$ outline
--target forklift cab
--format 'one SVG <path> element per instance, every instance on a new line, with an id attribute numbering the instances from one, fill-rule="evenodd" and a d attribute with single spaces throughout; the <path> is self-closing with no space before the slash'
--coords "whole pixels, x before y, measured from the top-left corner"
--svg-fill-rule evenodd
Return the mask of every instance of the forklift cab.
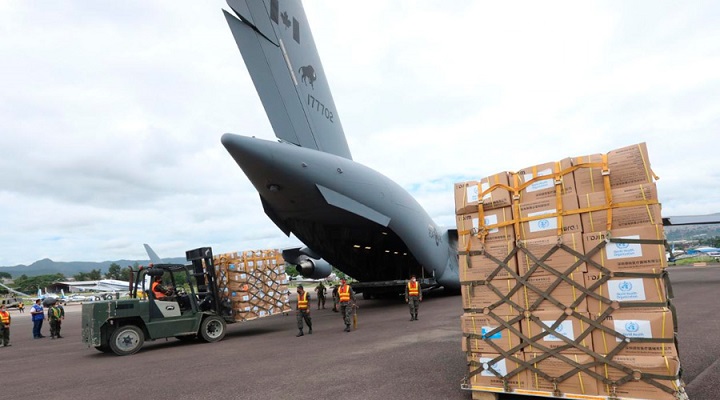
<path id="1" fill-rule="evenodd" d="M 143 273 L 138 274 L 136 287 L 142 284 L 142 289 L 147 295 L 150 306 L 150 319 L 159 318 L 178 317 L 187 312 L 195 313 L 198 309 L 195 282 L 191 277 L 186 266 L 178 264 L 158 264 L 145 269 Z M 162 285 L 168 288 L 172 288 L 172 293 L 162 298 L 157 298 L 156 293 L 152 290 L 155 280 L 160 281 Z M 191 293 L 187 293 L 183 287 L 186 283 L 189 288 Z M 136 297 L 134 290 L 133 297 Z M 146 278 L 141 278 L 143 274 Z"/>

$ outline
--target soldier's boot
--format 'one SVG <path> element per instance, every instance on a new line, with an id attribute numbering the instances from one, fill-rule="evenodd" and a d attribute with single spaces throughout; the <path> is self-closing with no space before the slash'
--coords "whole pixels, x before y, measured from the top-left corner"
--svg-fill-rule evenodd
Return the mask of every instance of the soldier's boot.
<path id="1" fill-rule="evenodd" d="M 302 330 L 300 330 L 298 334 L 295 336 L 298 337 L 304 336 L 304 334 Z"/>
<path id="2" fill-rule="evenodd" d="M 313 327 L 309 327 L 309 332 L 307 333 L 311 335 L 313 333 L 312 328 Z"/>
<path id="3" fill-rule="evenodd" d="M 414 320 L 414 316 L 415 315 L 411 314 L 411 318 L 410 321 L 413 321 Z"/>
<path id="4" fill-rule="evenodd" d="M 350 326 L 351 325 L 346 324 L 346 328 L 344 330 L 345 332 L 349 332 L 351 331 Z"/>
<path id="5" fill-rule="evenodd" d="M 58 338 L 62 338 L 64 337 L 58 334 L 57 337 Z"/>
<path id="6" fill-rule="evenodd" d="M 413 320 L 418 320 L 418 317 L 416 312 L 413 317 L 415 319 Z"/>

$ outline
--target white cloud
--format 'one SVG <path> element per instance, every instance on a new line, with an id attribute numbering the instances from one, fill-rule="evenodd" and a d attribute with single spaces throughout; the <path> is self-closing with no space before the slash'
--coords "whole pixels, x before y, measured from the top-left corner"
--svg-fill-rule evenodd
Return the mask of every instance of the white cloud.
<path id="1" fill-rule="evenodd" d="M 679 3 L 650 1 L 617 4 L 600 2 L 506 3 L 432 1 L 409 4 L 383 1 L 351 2 L 305 0 L 305 7 L 354 158 L 395 180 L 408 189 L 440 224 L 453 224 L 452 182 L 571 156 L 598 153 L 646 140 L 666 215 L 701 214 L 720 211 L 720 183 L 716 147 L 720 123 L 720 29 L 713 17 L 720 9 L 714 2 Z M 172 3 L 137 1 L 102 3 L 70 1 L 43 4 L 17 1 L 0 3 L 0 202 L 0 265 L 28 264 L 45 256 L 60 261 L 145 257 L 141 243 L 150 243 L 161 256 L 181 256 L 186 249 L 209 244 L 218 252 L 293 244 L 265 217 L 256 192 L 219 142 L 222 133 L 231 132 L 273 139 L 272 131 L 220 10 L 224 1 L 198 3 L 188 0 Z"/>

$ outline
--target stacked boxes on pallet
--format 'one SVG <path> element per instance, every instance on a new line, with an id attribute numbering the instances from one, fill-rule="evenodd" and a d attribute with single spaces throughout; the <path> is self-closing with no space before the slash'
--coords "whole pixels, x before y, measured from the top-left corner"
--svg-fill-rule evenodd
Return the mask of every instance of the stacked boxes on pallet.
<path id="1" fill-rule="evenodd" d="M 219 291 L 222 298 L 232 303 L 233 318 L 237 321 L 249 320 L 290 311 L 288 283 L 284 262 L 280 251 L 274 250 L 258 250 L 237 252 L 215 255 L 214 260 Z"/>
<path id="2" fill-rule="evenodd" d="M 465 387 L 474 390 L 582 398 L 674 399 L 684 393 L 679 375 L 679 361 L 675 339 L 677 327 L 669 296 L 663 230 L 657 193 L 645 142 L 601 154 L 564 159 L 455 185 L 459 263 L 464 313 L 462 317 L 463 345 L 469 366 Z"/>

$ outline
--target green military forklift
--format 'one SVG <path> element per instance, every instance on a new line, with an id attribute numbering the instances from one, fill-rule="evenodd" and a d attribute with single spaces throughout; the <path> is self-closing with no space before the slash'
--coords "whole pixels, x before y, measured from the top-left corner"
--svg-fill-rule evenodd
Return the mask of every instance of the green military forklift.
<path id="1" fill-rule="evenodd" d="M 186 259 L 193 264 L 188 265 L 176 264 L 158 264 L 136 269 L 130 268 L 131 277 L 129 287 L 130 298 L 84 303 L 82 307 L 82 341 L 89 347 L 94 347 L 101 352 L 112 353 L 123 356 L 138 353 L 145 341 L 172 337 L 185 341 L 200 339 L 206 342 L 217 342 L 225 336 L 227 323 L 234 322 L 230 303 L 220 299 L 213 261 L 212 248 L 206 247 L 186 251 Z M 162 298 L 156 298 L 150 286 L 158 276 L 173 292 Z"/>

